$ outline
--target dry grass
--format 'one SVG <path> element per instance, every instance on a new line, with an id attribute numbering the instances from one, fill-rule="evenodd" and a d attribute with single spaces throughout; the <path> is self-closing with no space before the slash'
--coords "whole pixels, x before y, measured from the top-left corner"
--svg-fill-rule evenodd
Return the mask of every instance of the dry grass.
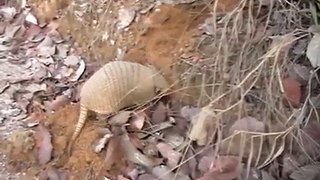
<path id="1" fill-rule="evenodd" d="M 227 137 L 223 136 L 223 128 L 219 128 L 214 133 L 217 139 L 205 148 L 215 147 L 216 155 L 226 152 L 220 149 L 223 143 L 229 143 L 231 149 L 227 152 L 237 152 L 241 159 L 247 151 L 246 162 L 247 166 L 262 168 L 268 165 L 290 148 L 291 142 L 299 143 L 299 122 L 297 116 L 293 116 L 293 108 L 289 108 L 282 102 L 283 89 L 281 80 L 287 66 L 295 58 L 290 56 L 291 47 L 297 40 L 308 37 L 307 28 L 312 24 L 310 9 L 305 9 L 302 2 L 277 1 L 272 0 L 267 8 L 263 8 L 260 4 L 254 4 L 252 0 L 242 0 L 237 8 L 221 17 L 213 7 L 211 31 L 213 34 L 204 38 L 199 41 L 198 51 L 205 54 L 206 58 L 203 62 L 195 65 L 183 60 L 179 61 L 186 66 L 191 66 L 188 70 L 182 73 L 185 77 L 183 82 L 185 87 L 200 86 L 201 91 L 198 104 L 208 104 L 216 114 L 215 120 L 220 123 L 219 127 L 229 118 L 234 118 L 234 114 L 240 118 L 250 115 L 263 122 L 267 125 L 266 133 L 246 132 L 239 132 Z M 241 148 L 236 150 L 231 148 L 239 148 L 231 145 L 237 140 Z M 204 47 L 210 47 L 210 51 L 203 52 Z M 197 79 L 199 82 L 191 82 L 191 79 Z M 182 164 L 191 159 L 184 160 Z M 250 167 L 246 171 L 249 173 Z"/>

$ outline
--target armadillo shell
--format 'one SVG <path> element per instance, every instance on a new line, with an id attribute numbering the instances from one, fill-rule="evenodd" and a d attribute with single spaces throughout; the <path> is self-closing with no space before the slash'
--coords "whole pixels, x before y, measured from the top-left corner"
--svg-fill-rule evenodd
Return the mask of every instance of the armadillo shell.
<path id="1" fill-rule="evenodd" d="M 94 74 L 93 74 L 83 86 L 81 90 L 80 97 L 80 101 L 81 105 L 92 111 L 103 114 L 107 114 L 118 111 L 123 108 L 137 104 L 141 104 L 147 101 L 152 99 L 155 95 L 155 87 L 153 79 L 155 75 L 155 71 L 149 67 L 141 65 L 141 64 L 124 61 L 113 61 L 108 63 L 101 68 Z"/>

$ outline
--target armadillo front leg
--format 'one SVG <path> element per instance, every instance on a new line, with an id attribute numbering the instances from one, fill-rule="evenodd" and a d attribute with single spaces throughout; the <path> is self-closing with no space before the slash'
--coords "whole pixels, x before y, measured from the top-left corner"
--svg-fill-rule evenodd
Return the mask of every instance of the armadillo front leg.
<path id="1" fill-rule="evenodd" d="M 82 105 L 80 103 L 80 113 L 77 124 L 76 125 L 75 130 L 69 142 L 67 150 L 68 155 L 71 155 L 72 147 L 75 140 L 77 138 L 81 131 L 86 121 L 86 120 L 88 113 L 88 109 Z"/>

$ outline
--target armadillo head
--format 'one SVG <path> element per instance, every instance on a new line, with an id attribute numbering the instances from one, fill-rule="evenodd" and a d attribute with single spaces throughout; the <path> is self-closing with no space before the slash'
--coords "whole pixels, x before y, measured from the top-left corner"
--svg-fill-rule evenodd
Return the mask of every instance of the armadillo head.
<path id="1" fill-rule="evenodd" d="M 161 71 L 157 70 L 154 66 L 149 65 L 149 66 L 152 70 L 153 74 L 153 81 L 157 92 L 164 92 L 169 90 L 170 86 L 168 82 L 160 72 Z"/>

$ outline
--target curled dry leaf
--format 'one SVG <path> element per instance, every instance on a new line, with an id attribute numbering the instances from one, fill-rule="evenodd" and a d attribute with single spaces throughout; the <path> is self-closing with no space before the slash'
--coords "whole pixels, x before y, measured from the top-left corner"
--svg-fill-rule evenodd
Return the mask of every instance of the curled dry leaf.
<path id="1" fill-rule="evenodd" d="M 320 66 L 320 35 L 317 33 L 316 33 L 311 40 L 308 45 L 306 54 L 310 62 L 313 67 L 317 67 Z"/>
<path id="2" fill-rule="evenodd" d="M 197 141 L 197 144 L 201 146 L 205 144 L 207 140 L 208 136 L 208 129 L 210 129 L 215 123 L 214 119 L 213 118 L 214 114 L 209 106 L 204 106 L 206 107 L 203 107 L 198 115 L 193 117 L 192 120 L 192 127 L 191 131 L 189 135 L 189 138 L 194 141 Z"/>
<path id="3" fill-rule="evenodd" d="M 116 125 L 120 126 L 128 122 L 129 119 L 132 113 L 132 111 L 120 111 L 119 113 L 113 116 L 109 119 L 109 124 L 112 125 Z"/>
<path id="4" fill-rule="evenodd" d="M 264 123 L 259 121 L 253 117 L 248 116 L 234 122 L 234 123 L 230 128 L 229 133 L 231 134 L 235 131 L 244 131 L 259 132 L 263 132 L 265 131 L 265 127 Z"/>
<path id="5" fill-rule="evenodd" d="M 290 103 L 292 106 L 297 107 L 300 105 L 300 100 L 302 95 L 301 90 L 301 85 L 298 81 L 291 77 L 286 77 L 288 78 L 282 79 L 282 84 L 284 89 L 284 93 L 286 98 Z"/>
<path id="6" fill-rule="evenodd" d="M 136 129 L 141 130 L 143 127 L 147 116 L 144 111 L 142 111 L 134 113 L 134 115 L 130 122 L 131 126 L 132 127 Z"/>
<path id="7" fill-rule="evenodd" d="M 40 164 L 43 165 L 47 163 L 51 158 L 53 147 L 51 143 L 51 136 L 48 130 L 41 124 L 39 124 L 36 129 L 36 135 L 35 133 L 36 140 L 36 144 L 38 149 L 37 153 L 37 157 Z"/>
<path id="8" fill-rule="evenodd" d="M 83 59 L 81 59 L 80 64 L 78 68 L 75 73 L 71 76 L 70 81 L 74 82 L 78 80 L 79 80 L 79 79 L 84 72 L 86 68 L 86 65 Z"/>
<path id="9" fill-rule="evenodd" d="M 38 20 L 37 19 L 32 13 L 28 13 L 25 20 L 30 23 L 38 25 L 36 24 L 38 24 Z"/>
<path id="10" fill-rule="evenodd" d="M 157 144 L 157 147 L 162 156 L 167 159 L 167 163 L 170 168 L 174 168 L 178 164 L 180 159 L 182 155 L 181 153 L 174 150 L 173 147 L 168 144 L 161 142 Z"/>
<path id="11" fill-rule="evenodd" d="M 136 12 L 135 11 L 133 8 L 130 8 L 126 9 L 120 9 L 118 13 L 119 14 L 118 17 L 119 15 L 118 29 L 123 29 L 127 27 L 131 24 L 135 17 Z"/>
<path id="12" fill-rule="evenodd" d="M 200 180 L 231 180 L 235 179 L 239 177 L 242 171 L 242 167 L 240 165 L 240 161 L 239 163 L 238 157 L 232 156 L 221 156 L 217 159 L 216 159 L 214 163 L 212 168 L 210 168 L 210 171 L 206 173 L 203 177 L 197 179 Z"/>
<path id="13" fill-rule="evenodd" d="M 101 152 L 101 151 L 106 145 L 108 141 L 113 135 L 110 131 L 109 133 L 105 134 L 98 142 L 98 143 L 95 147 L 95 151 L 96 153 Z"/>
<path id="14" fill-rule="evenodd" d="M 136 163 L 143 166 L 144 166 L 149 168 L 154 166 L 152 165 L 156 164 L 149 158 L 136 149 L 134 145 L 131 142 L 129 137 L 127 133 L 123 130 L 125 132 L 121 137 L 121 141 L 123 150 L 124 150 L 127 157 L 131 162 Z"/>

